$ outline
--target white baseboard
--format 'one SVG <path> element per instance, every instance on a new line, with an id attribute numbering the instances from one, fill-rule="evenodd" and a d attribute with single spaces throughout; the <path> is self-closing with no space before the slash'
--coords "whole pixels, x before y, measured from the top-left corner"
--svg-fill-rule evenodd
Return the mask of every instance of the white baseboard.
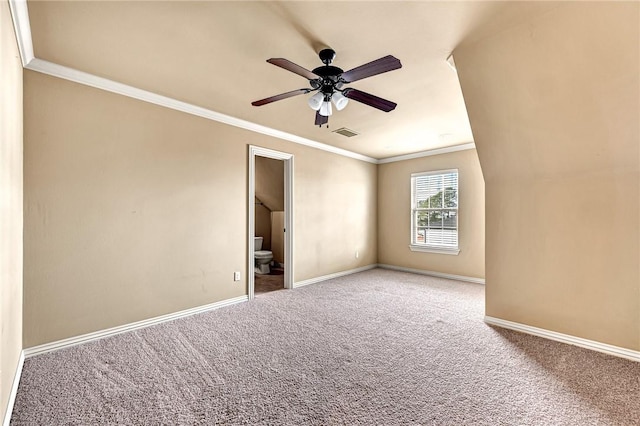
<path id="1" fill-rule="evenodd" d="M 2 425 L 5 426 L 9 426 L 17 393 L 18 389 L 23 368 L 24 361 L 25 357 L 25 352 L 21 350 L 15 373 L 14 378 L 10 392 L 5 414 Z"/>
<path id="2" fill-rule="evenodd" d="M 25 357 L 29 357 L 61 349 L 123 333 L 181 318 L 239 303 L 248 301 L 248 296 L 245 295 L 185 310 L 148 319 L 86 334 L 31 347 L 24 350 Z"/>
<path id="3" fill-rule="evenodd" d="M 376 268 L 379 265 L 375 264 L 371 264 L 366 266 L 348 270 L 326 275 L 313 278 L 301 281 L 295 282 L 292 288 L 296 288 L 328 280 L 368 270 Z"/>
<path id="4" fill-rule="evenodd" d="M 517 331 L 528 334 L 592 350 L 638 362 L 640 362 L 640 351 L 636 351 L 595 341 L 590 340 L 548 330 L 510 321 L 488 316 L 484 316 L 485 323 L 496 326 Z"/>
<path id="5" fill-rule="evenodd" d="M 483 278 L 472 277 L 450 274 L 437 272 L 433 271 L 409 268 L 392 265 L 384 264 L 378 264 L 377 266 L 381 268 L 386 269 L 417 274 L 432 276 L 436 277 L 461 281 L 479 284 L 485 284 L 485 279 Z"/>

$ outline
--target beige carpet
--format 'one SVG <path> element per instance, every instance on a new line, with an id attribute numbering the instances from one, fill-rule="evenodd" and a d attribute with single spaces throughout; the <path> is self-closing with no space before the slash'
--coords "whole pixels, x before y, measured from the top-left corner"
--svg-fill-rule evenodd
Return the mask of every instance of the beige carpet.
<path id="1" fill-rule="evenodd" d="M 487 326 L 482 322 L 484 286 L 377 269 L 300 288 L 267 293 L 245 303 L 40 356 L 26 359 L 13 414 L 12 425 L 211 425 L 640 425 L 640 364 L 556 342 Z"/>

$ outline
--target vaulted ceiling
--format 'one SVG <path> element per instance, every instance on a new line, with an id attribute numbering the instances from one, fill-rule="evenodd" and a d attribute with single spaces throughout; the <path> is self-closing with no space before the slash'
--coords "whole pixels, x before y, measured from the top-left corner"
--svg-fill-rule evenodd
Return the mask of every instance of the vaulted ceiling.
<path id="1" fill-rule="evenodd" d="M 96 2 L 29 1 L 28 6 L 35 57 L 42 59 L 305 138 L 376 158 L 383 158 L 474 142 L 457 76 L 445 61 L 457 46 L 491 35 L 534 13 L 542 13 L 558 4 L 545 2 L 458 2 L 342 1 L 258 2 L 116 1 Z M 327 128 L 314 126 L 315 113 L 307 104 L 306 94 L 259 107 L 251 106 L 252 101 L 296 89 L 309 87 L 306 79 L 265 62 L 267 58 L 282 57 L 308 69 L 321 65 L 317 52 L 326 46 L 338 52 L 334 65 L 346 70 L 390 54 L 402 60 L 401 69 L 354 82 L 349 86 L 399 103 L 394 111 L 385 113 L 352 100 L 343 111 L 334 111 Z M 360 135 L 350 138 L 331 132 L 345 126 Z"/>

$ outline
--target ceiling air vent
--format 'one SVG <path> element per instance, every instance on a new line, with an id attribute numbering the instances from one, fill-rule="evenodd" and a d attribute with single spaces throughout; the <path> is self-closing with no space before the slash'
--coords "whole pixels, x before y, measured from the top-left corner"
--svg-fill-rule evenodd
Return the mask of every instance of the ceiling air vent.
<path id="1" fill-rule="evenodd" d="M 358 136 L 356 135 L 360 134 L 350 129 L 343 127 L 341 128 L 333 131 L 333 132 L 348 137 Z"/>

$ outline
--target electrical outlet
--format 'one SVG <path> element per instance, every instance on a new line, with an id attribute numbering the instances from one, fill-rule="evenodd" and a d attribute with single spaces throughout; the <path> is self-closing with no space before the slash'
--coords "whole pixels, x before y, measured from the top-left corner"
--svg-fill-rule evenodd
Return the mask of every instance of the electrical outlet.
<path id="1" fill-rule="evenodd" d="M 239 271 L 235 271 L 237 272 L 234 272 L 234 281 L 240 281 L 241 277 L 241 273 Z"/>
<path id="2" fill-rule="evenodd" d="M 359 251 L 356 251 L 355 254 L 355 258 L 358 259 L 359 257 Z"/>

